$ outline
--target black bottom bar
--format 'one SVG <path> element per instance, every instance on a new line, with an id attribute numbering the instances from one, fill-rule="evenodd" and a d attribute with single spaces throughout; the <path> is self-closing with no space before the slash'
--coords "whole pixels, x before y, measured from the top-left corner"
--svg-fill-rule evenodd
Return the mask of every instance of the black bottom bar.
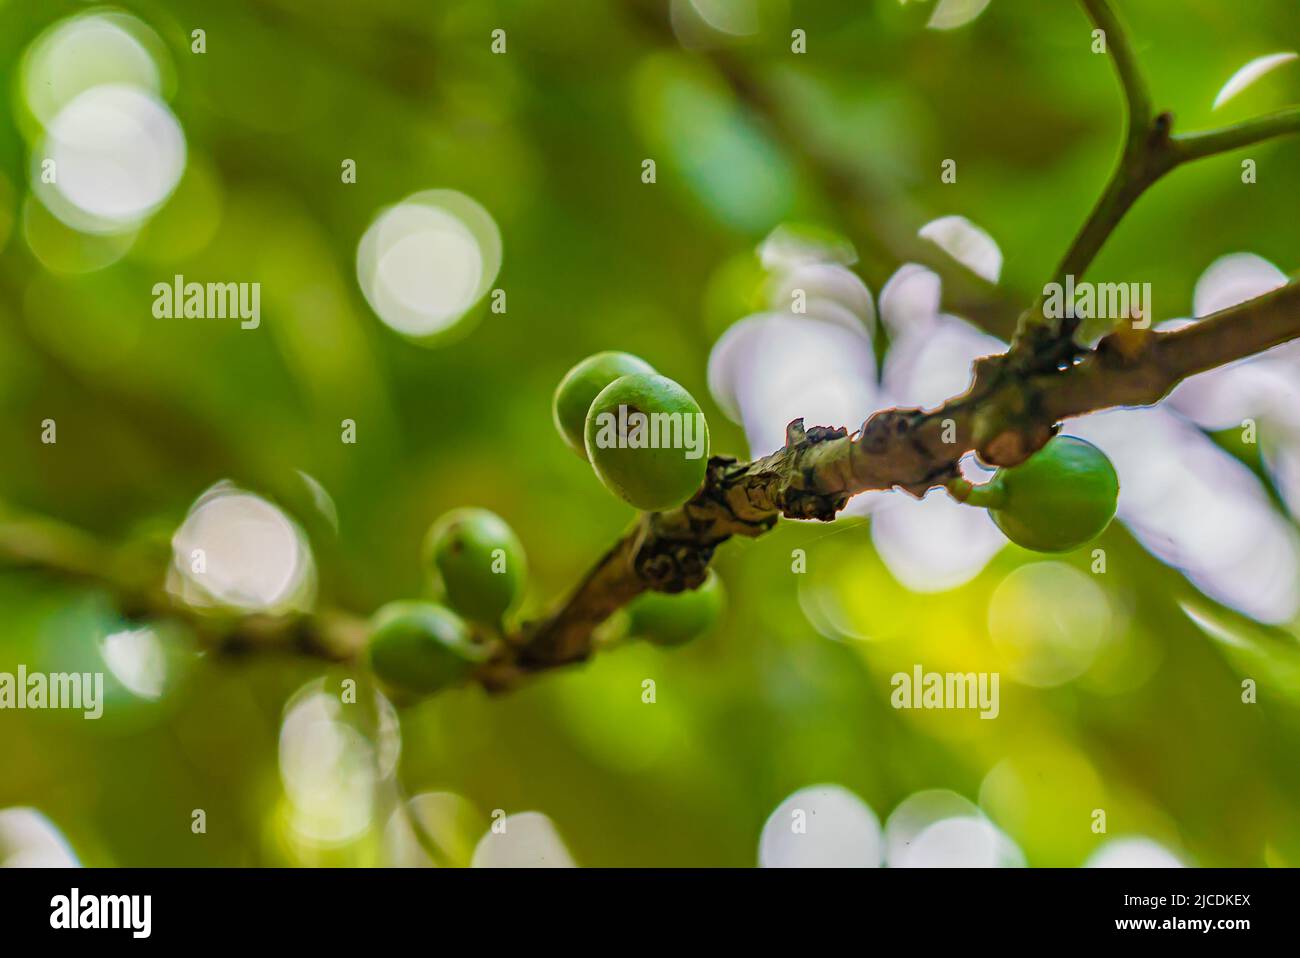
<path id="1" fill-rule="evenodd" d="M 335 870 L 81 870 L 0 870 L 0 921 L 6 945 L 26 941 L 96 944 L 109 942 L 320 944 L 371 944 L 395 936 L 430 944 L 470 939 L 497 943 L 516 935 L 531 944 L 608 931 L 611 946 L 625 937 L 717 934 L 732 942 L 801 934 L 810 944 L 826 932 L 847 932 L 863 940 L 908 927 L 922 929 L 926 946 L 947 940 L 986 944 L 993 940 L 1059 943 L 1125 938 L 1145 942 L 1204 940 L 1227 946 L 1254 936 L 1283 934 L 1293 923 L 1297 876 L 1289 870 L 947 870 L 782 871 L 572 870 L 553 871 Z"/>

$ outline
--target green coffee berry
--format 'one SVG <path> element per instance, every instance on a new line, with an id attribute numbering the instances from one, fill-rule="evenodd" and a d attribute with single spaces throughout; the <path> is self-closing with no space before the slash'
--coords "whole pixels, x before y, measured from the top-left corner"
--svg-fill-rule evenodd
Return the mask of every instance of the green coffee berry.
<path id="1" fill-rule="evenodd" d="M 1011 541 L 1029 549 L 1044 552 L 1064 552 L 1078 547 L 1103 532 L 1115 514 L 1119 487 L 1118 477 L 1108 457 L 1093 444 L 1072 436 L 1055 436 L 1026 461 L 1014 467 L 999 469 L 987 485 L 973 488 L 965 501 L 986 508 L 997 525 Z"/>
<path id="2" fill-rule="evenodd" d="M 452 609 L 469 619 L 487 625 L 496 626 L 521 597 L 526 579 L 526 559 L 522 544 L 508 524 L 493 512 L 480 508 L 459 508 L 446 513 L 433 524 L 425 540 L 424 553 L 426 566 L 436 586 Z"/>
<path id="3" fill-rule="evenodd" d="M 698 404 L 685 389 L 668 377 L 652 374 L 633 374 L 619 378 L 604 388 L 591 404 L 584 427 L 587 455 L 599 479 L 612 493 L 640 510 L 655 511 L 674 507 L 694 495 L 705 478 L 709 445 L 707 424 Z"/>
<path id="4" fill-rule="evenodd" d="M 676 646 L 684 644 L 704 634 L 714 627 L 720 619 L 725 607 L 725 591 L 719 577 L 710 569 L 704 582 L 698 589 L 672 594 L 657 592 L 644 593 L 629 605 L 629 634 L 662 646 Z"/>
<path id="5" fill-rule="evenodd" d="M 605 351 L 587 357 L 569 370 L 558 385 L 553 398 L 553 421 L 562 438 L 580 456 L 587 458 L 584 436 L 585 420 L 592 402 L 601 390 L 621 376 L 636 373 L 654 374 L 655 370 L 639 357 L 625 352 Z"/>
<path id="6" fill-rule="evenodd" d="M 486 650 L 474 641 L 466 624 L 450 610 L 433 603 L 417 601 L 398 601 L 387 604 L 377 611 L 372 620 L 367 652 L 371 668 L 384 683 L 400 691 L 417 695 L 427 695 L 464 680 L 486 659 Z"/>

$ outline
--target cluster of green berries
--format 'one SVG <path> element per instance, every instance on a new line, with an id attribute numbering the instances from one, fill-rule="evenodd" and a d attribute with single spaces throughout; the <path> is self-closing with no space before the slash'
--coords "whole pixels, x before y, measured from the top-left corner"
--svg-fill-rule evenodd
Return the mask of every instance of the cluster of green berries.
<path id="1" fill-rule="evenodd" d="M 552 410 L 555 427 L 567 445 L 590 463 L 598 480 L 615 496 L 643 511 L 659 511 L 679 505 L 697 492 L 705 478 L 709 448 L 707 423 L 698 403 L 680 384 L 660 374 L 641 358 L 625 352 L 607 351 L 588 356 L 568 371 L 555 390 Z M 711 571 L 698 589 L 672 594 L 648 591 L 629 605 L 628 634 L 662 646 L 680 646 L 709 631 L 720 618 L 726 601 L 720 579 Z M 652 436 L 628 435 L 638 429 L 660 430 Z"/>
<path id="2" fill-rule="evenodd" d="M 993 521 L 1010 540 L 1028 549 L 1044 552 L 1064 552 L 1078 547 L 1102 533 L 1115 515 L 1119 489 L 1118 475 L 1108 457 L 1093 444 L 1073 436 L 1055 436 L 1026 461 L 1014 467 L 999 468 L 988 483 L 968 489 L 963 497 L 968 504 L 987 508 Z"/>
<path id="3" fill-rule="evenodd" d="M 710 569 L 704 583 L 694 590 L 673 594 L 658 592 L 643 593 L 629 605 L 628 635 L 664 647 L 673 647 L 683 645 L 709 632 L 721 619 L 726 603 L 725 591 L 721 579 Z"/>
<path id="4" fill-rule="evenodd" d="M 503 631 L 507 616 L 517 608 L 526 584 L 527 567 L 523 546 L 511 527 L 495 513 L 481 508 L 460 508 L 444 514 L 432 525 L 425 539 L 423 561 L 426 577 L 439 600 L 402 600 L 389 603 L 376 612 L 370 624 L 367 652 L 371 670 L 395 695 L 413 700 L 463 682 L 490 657 L 490 639 Z M 725 603 L 721 583 L 712 571 L 698 590 L 672 595 L 648 592 L 629 605 L 628 634 L 663 646 L 678 646 L 708 631 L 719 620 Z"/>
<path id="5" fill-rule="evenodd" d="M 708 427 L 698 403 L 684 388 L 636 356 L 622 352 L 600 352 L 579 362 L 562 378 L 553 398 L 553 421 L 563 440 L 579 455 L 589 460 L 598 479 L 611 493 L 640 510 L 655 511 L 671 508 L 689 499 L 701 487 L 708 463 Z"/>
<path id="6" fill-rule="evenodd" d="M 416 698 L 462 682 L 487 660 L 490 652 L 486 637 L 501 633 L 507 615 L 518 606 L 526 581 L 526 560 L 521 542 L 507 523 L 489 510 L 463 507 L 443 515 L 431 526 L 424 545 L 424 568 L 441 601 L 398 601 L 382 607 L 373 619 L 367 652 L 374 673 L 395 692 Z M 672 446 L 598 441 L 602 427 L 627 423 L 630 412 L 680 414 L 704 423 L 699 406 L 683 388 L 631 354 L 606 351 L 587 358 L 570 370 L 556 390 L 553 408 L 554 423 L 567 444 L 590 461 L 599 480 L 614 494 L 642 510 L 667 509 L 690 498 L 703 482 L 707 455 L 690 458 Z M 1102 533 L 1115 514 L 1120 483 L 1112 464 L 1100 449 L 1076 437 L 1056 436 L 1020 466 L 1001 468 L 981 487 L 958 482 L 962 500 L 985 509 L 1011 541 L 1038 552 L 1070 551 Z M 680 646 L 709 631 L 720 620 L 726 601 L 721 582 L 712 570 L 699 588 L 675 594 L 652 592 L 641 595 L 628 608 L 628 634 L 662 646 Z M 707 453 L 707 426 L 702 439 Z"/>
<path id="7" fill-rule="evenodd" d="M 424 544 L 424 573 L 442 601 L 402 600 L 383 606 L 372 619 L 368 647 L 369 660 L 374 673 L 394 691 L 410 696 L 427 695 L 465 680 L 490 654 L 484 637 L 501 630 L 506 616 L 518 605 L 526 582 L 526 557 L 521 543 L 511 527 L 495 513 L 481 508 L 460 508 L 444 514 L 430 528 Z"/>

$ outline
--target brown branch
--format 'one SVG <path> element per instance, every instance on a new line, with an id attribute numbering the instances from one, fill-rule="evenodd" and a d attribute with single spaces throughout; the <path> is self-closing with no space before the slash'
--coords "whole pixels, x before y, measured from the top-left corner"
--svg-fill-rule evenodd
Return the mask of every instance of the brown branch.
<path id="1" fill-rule="evenodd" d="M 1007 352 L 976 361 L 971 388 L 934 409 L 888 409 L 875 413 L 852 436 L 844 429 L 790 424 L 784 448 L 750 463 L 714 456 L 702 489 L 685 504 L 667 512 L 642 514 L 632 528 L 600 559 L 552 614 L 497 643 L 494 658 L 477 673 L 478 682 L 493 692 L 513 688 L 533 673 L 584 660 L 591 654 L 597 627 L 647 589 L 674 593 L 700 585 L 717 546 L 734 536 L 756 537 L 772 529 L 781 518 L 832 520 L 854 494 L 898 487 L 918 497 L 955 475 L 960 457 L 973 450 L 988 464 L 1013 466 L 1041 447 L 1064 419 L 1107 408 L 1155 404 L 1185 377 L 1238 360 L 1300 337 L 1300 281 L 1170 333 L 1126 328 L 1112 333 L 1067 368 L 1025 373 Z M 356 661 L 364 648 L 367 632 L 364 618 L 334 609 L 292 616 L 218 614 L 189 607 L 159 586 L 156 566 L 53 520 L 5 515 L 0 521 L 0 561 L 94 584 L 112 593 L 126 617 L 174 619 L 188 624 L 204 647 L 220 652 L 283 651 L 334 661 Z"/>
<path id="2" fill-rule="evenodd" d="M 955 474 L 960 457 L 973 450 L 989 465 L 1013 465 L 1027 458 L 1053 435 L 1061 420 L 1106 408 L 1155 404 L 1185 377 L 1243 358 L 1300 337 L 1300 281 L 1172 332 L 1122 329 L 1104 338 L 1078 362 L 1063 369 L 1024 375 L 1012 372 L 1009 353 L 977 360 L 970 389 L 933 410 L 889 409 L 875 413 L 856 434 L 820 427 L 804 431 L 800 420 L 791 424 L 785 448 L 749 464 L 714 457 L 702 490 L 681 508 L 647 515 L 604 556 L 552 616 L 536 626 L 493 673 L 495 685 L 506 685 L 518 674 L 581 660 L 591 652 L 591 631 L 610 614 L 646 589 L 674 592 L 700 585 L 715 547 L 733 535 L 758 536 L 772 527 L 780 517 L 831 520 L 853 495 L 869 490 L 899 487 L 918 497 Z"/>
<path id="3" fill-rule="evenodd" d="M 1125 137 L 1120 156 L 1099 200 L 1080 229 L 1054 273 L 1052 283 L 1064 283 L 1068 274 L 1080 279 L 1127 213 L 1148 189 L 1178 166 L 1279 137 L 1300 133 L 1300 108 L 1288 109 L 1220 129 L 1173 135 L 1173 116 L 1170 112 L 1153 113 L 1150 94 L 1127 32 L 1108 0 L 1079 0 L 1095 26 L 1104 32 L 1106 47 L 1120 81 L 1125 101 Z M 1073 337 L 1078 321 L 1070 316 L 1054 322 L 1043 314 L 1043 295 L 1020 316 L 1012 349 L 1030 364 L 1044 360 L 1049 364 L 1074 356 Z"/>
<path id="4" fill-rule="evenodd" d="M 124 617 L 144 620 L 163 619 L 181 622 L 193 632 L 201 646 L 212 651 L 229 654 L 276 651 L 335 661 L 348 661 L 363 647 L 367 632 L 364 619 L 341 610 L 319 609 L 310 614 L 279 615 L 265 614 L 239 614 L 230 610 L 201 610 L 182 601 L 162 586 L 157 555 L 145 555 L 130 546 L 115 548 L 85 532 L 53 519 L 9 512 L 0 517 L 0 562 L 11 568 L 36 570 L 109 592 Z"/>

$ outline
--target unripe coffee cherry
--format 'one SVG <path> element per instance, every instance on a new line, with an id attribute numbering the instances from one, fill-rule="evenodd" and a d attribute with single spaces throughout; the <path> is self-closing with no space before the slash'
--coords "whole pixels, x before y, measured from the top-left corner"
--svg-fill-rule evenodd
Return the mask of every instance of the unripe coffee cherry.
<path id="1" fill-rule="evenodd" d="M 426 567 L 447 603 L 462 616 L 485 625 L 496 626 L 521 597 L 526 577 L 526 561 L 522 544 L 508 524 L 493 512 L 480 508 L 459 508 L 444 514 L 431 527 L 425 541 L 424 552 Z"/>
<path id="2" fill-rule="evenodd" d="M 720 578 L 710 569 L 704 582 L 698 589 L 672 594 L 647 591 L 629 605 L 629 634 L 662 646 L 677 646 L 687 643 L 712 629 L 720 619 L 725 607 L 725 593 Z"/>
<path id="3" fill-rule="evenodd" d="M 655 511 L 674 507 L 692 496 L 700 488 L 706 472 L 708 452 L 708 426 L 698 404 L 684 388 L 667 377 L 651 374 L 631 374 L 615 380 L 598 394 L 588 412 L 585 427 L 586 452 L 598 477 L 609 491 L 640 510 Z"/>
<path id="4" fill-rule="evenodd" d="M 558 385 L 553 398 L 553 421 L 562 438 L 580 456 L 587 458 L 584 436 L 585 420 L 592 402 L 601 390 L 621 376 L 636 373 L 654 374 L 655 370 L 641 358 L 625 352 L 607 351 L 589 356 L 569 370 Z"/>
<path id="5" fill-rule="evenodd" d="M 371 668 L 382 681 L 396 690 L 415 695 L 427 695 L 464 680 L 486 659 L 486 650 L 474 641 L 466 624 L 450 610 L 434 603 L 417 601 L 399 601 L 385 605 L 375 613 L 368 642 L 367 653 Z"/>
<path id="6" fill-rule="evenodd" d="M 1025 462 L 1010 468 L 1000 468 L 987 485 L 973 488 L 966 502 L 987 507 L 995 523 L 1010 540 L 1026 548 L 1043 552 L 1062 552 L 1076 548 L 1103 532 L 1115 514 L 1119 487 L 1118 475 L 1107 456 L 1093 444 L 1073 436 L 1055 436 Z"/>

